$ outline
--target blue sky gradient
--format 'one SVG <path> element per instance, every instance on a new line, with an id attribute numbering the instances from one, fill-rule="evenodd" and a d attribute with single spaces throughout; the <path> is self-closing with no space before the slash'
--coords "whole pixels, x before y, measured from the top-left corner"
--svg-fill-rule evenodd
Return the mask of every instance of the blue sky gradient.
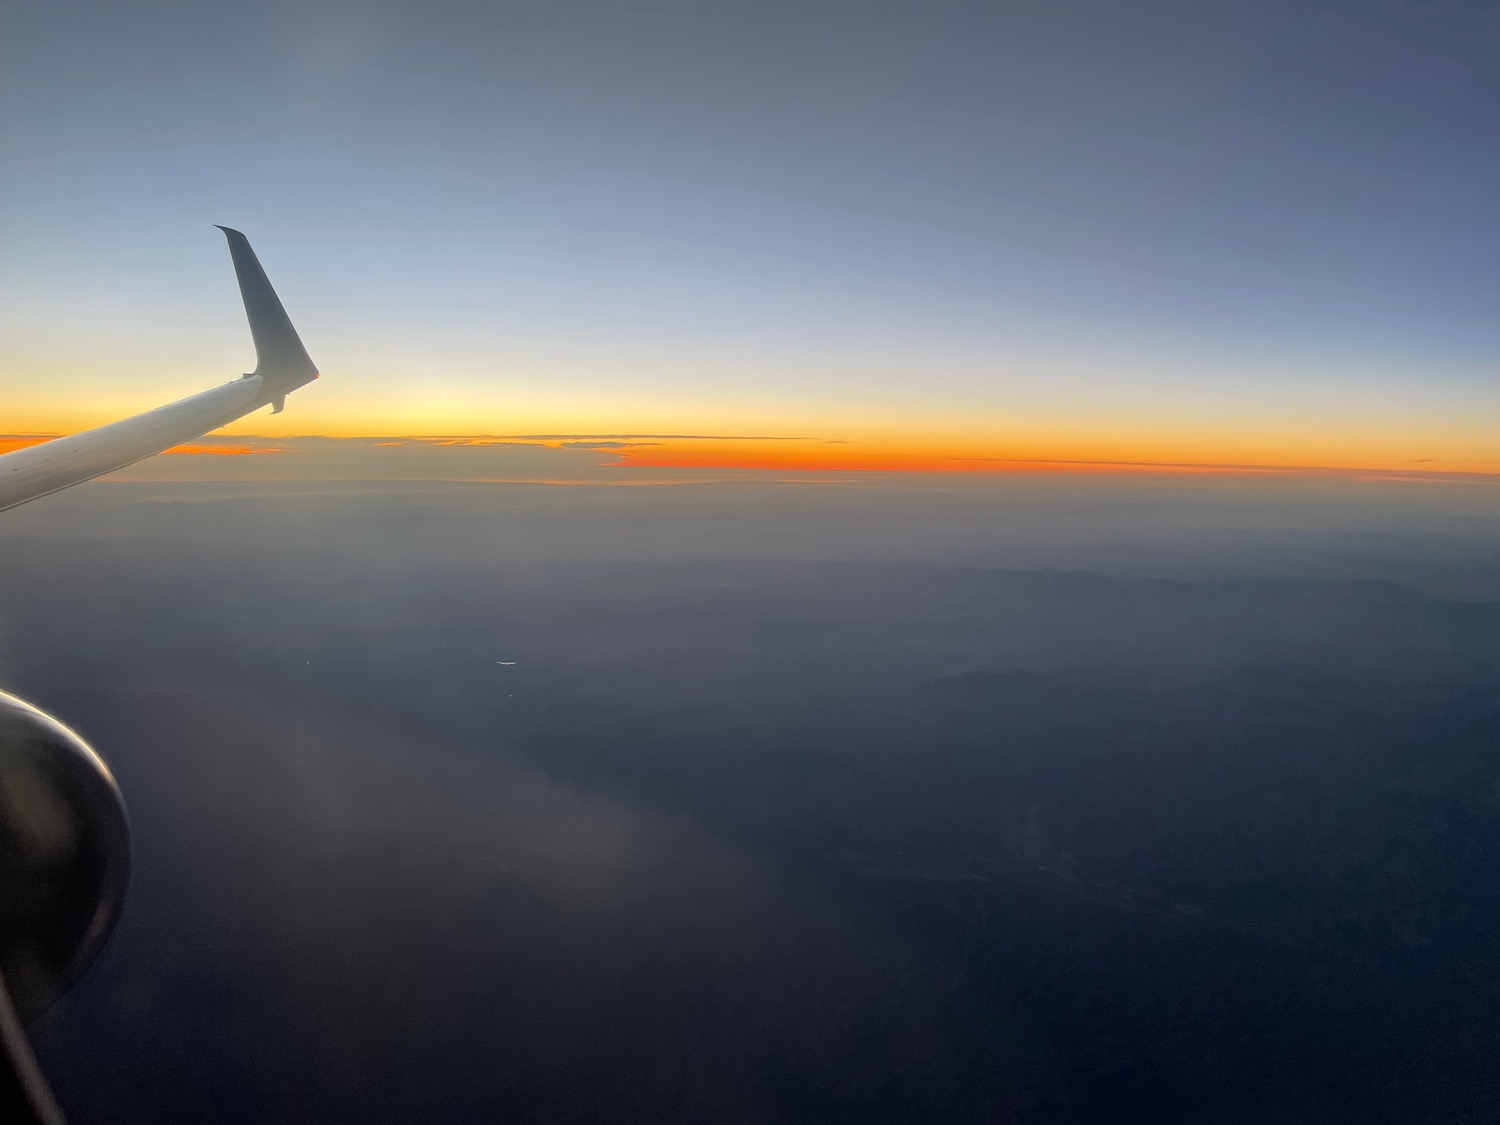
<path id="1" fill-rule="evenodd" d="M 213 222 L 247 230 L 328 375 L 300 424 L 362 433 L 609 429 L 794 430 L 880 442 L 1009 441 L 1019 431 L 1081 451 L 1122 433 L 1121 451 L 1223 444 L 1230 459 L 1259 440 L 1267 459 L 1326 430 L 1349 446 L 1474 462 L 1495 419 L 1498 157 L 1492 107 L 1500 102 L 1500 8 L 1460 3 L 813 3 L 296 4 L 12 6 L 0 34 L 0 181 L 8 204 L 0 218 L 0 368 L 24 429 L 67 421 L 243 368 L 246 342 Z"/>

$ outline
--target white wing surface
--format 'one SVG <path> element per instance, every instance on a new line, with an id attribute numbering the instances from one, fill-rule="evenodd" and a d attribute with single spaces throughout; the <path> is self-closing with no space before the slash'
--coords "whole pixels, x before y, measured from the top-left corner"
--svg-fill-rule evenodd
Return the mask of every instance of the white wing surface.
<path id="1" fill-rule="evenodd" d="M 221 226 L 228 242 L 257 353 L 256 371 L 226 384 L 131 418 L 0 455 L 0 511 L 120 468 L 203 435 L 268 404 L 281 411 L 286 394 L 319 376 L 244 234 Z"/>

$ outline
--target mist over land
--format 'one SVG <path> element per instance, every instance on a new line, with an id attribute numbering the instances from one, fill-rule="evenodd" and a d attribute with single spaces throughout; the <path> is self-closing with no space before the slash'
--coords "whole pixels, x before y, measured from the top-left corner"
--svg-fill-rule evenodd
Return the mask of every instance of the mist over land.
<path id="1" fill-rule="evenodd" d="M 754 478 L 635 487 L 457 484 L 99 483 L 8 514 L 0 569 L 0 668 L 6 685 L 74 723 L 107 755 L 126 793 L 136 836 L 132 897 L 111 946 L 42 1032 L 42 1052 L 73 1121 L 448 1121 L 1456 1122 L 1489 1120 L 1498 1097 L 1500 873 L 1500 546 L 1492 485 L 1280 478 L 1002 477 L 981 480 L 871 476 L 823 484 Z"/>

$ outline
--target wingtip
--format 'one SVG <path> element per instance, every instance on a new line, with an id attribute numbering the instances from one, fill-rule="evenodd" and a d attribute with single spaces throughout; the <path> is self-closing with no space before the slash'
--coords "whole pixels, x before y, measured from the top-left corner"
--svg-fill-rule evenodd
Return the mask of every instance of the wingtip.
<path id="1" fill-rule="evenodd" d="M 257 353 L 257 365 L 253 374 L 260 376 L 268 390 L 284 394 L 316 378 L 318 373 L 248 240 L 240 231 L 214 223 L 225 235 Z"/>

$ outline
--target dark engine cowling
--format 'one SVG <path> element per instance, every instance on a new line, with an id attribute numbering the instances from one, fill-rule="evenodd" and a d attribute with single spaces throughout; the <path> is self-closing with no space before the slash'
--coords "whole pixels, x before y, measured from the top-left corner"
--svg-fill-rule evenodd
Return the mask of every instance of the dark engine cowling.
<path id="1" fill-rule="evenodd" d="M 93 960 L 105 942 L 122 908 L 129 875 L 129 828 L 122 796 L 110 771 L 88 743 L 64 724 L 20 699 L 0 691 L 0 974 L 16 1015 L 25 1024 L 46 1010 Z"/>

